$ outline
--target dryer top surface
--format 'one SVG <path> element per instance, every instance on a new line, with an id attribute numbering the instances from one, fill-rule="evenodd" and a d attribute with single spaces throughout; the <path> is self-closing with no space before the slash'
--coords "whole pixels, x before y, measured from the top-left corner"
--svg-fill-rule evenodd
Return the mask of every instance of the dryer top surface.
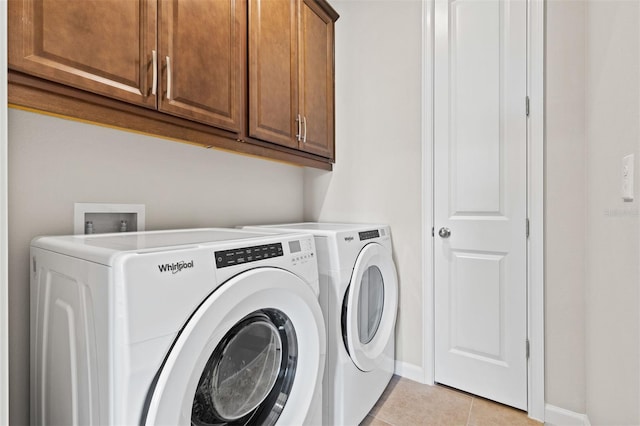
<path id="1" fill-rule="evenodd" d="M 283 231 L 300 232 L 307 232 L 316 235 L 332 235 L 337 233 L 363 231 L 373 229 L 382 228 L 386 229 L 389 225 L 379 224 L 340 223 L 327 223 L 306 222 L 302 223 L 281 224 L 273 225 L 259 225 L 244 227 L 250 229 L 266 228 Z"/>

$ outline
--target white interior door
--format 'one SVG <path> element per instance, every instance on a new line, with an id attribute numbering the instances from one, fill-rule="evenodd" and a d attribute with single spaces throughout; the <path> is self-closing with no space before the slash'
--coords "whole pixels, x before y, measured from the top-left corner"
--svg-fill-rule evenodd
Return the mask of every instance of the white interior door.
<path id="1" fill-rule="evenodd" d="M 435 381 L 522 409 L 527 409 L 526 203 L 526 0 L 435 0 L 434 116 L 435 148 L 434 156 L 435 292 Z"/>

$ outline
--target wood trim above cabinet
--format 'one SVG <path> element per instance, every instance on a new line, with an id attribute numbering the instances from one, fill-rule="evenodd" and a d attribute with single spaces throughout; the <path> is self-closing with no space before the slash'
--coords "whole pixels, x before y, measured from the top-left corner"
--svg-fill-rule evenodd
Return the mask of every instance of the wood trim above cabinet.
<path id="1" fill-rule="evenodd" d="M 324 12 L 328 15 L 333 22 L 337 21 L 339 17 L 339 15 L 335 9 L 325 0 L 314 0 L 317 5 L 321 7 Z"/>
<path id="2" fill-rule="evenodd" d="M 177 117 L 170 116 L 164 113 L 112 99 L 14 71 L 8 70 L 8 97 L 10 105 L 76 120 L 137 132 L 157 137 L 200 146 L 207 148 L 214 148 L 283 162 L 294 165 L 310 167 L 332 171 L 332 164 L 327 160 L 292 149 L 254 140 L 247 141 L 239 140 L 237 134 Z"/>

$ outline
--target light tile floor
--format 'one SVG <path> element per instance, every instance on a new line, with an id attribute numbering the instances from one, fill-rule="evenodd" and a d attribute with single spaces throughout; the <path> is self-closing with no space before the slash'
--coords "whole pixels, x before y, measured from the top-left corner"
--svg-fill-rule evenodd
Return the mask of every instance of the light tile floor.
<path id="1" fill-rule="evenodd" d="M 525 412 L 478 397 L 441 386 L 427 386 L 398 376 L 394 376 L 380 399 L 360 426 L 411 426 L 416 425 L 465 426 L 503 425 L 516 426 L 541 426 L 539 422 L 529 419 Z"/>

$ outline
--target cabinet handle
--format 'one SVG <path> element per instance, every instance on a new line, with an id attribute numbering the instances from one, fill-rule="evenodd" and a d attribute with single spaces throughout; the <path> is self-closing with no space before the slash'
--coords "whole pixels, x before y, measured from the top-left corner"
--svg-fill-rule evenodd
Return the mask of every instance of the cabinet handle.
<path id="1" fill-rule="evenodd" d="M 302 132 L 301 125 L 301 116 L 302 115 L 298 114 L 296 120 L 297 125 L 297 129 L 296 140 L 299 142 L 301 139 Z"/>
<path id="2" fill-rule="evenodd" d="M 303 116 L 304 132 L 302 142 L 306 144 L 307 130 L 306 116 Z"/>
<path id="3" fill-rule="evenodd" d="M 171 61 L 169 56 L 166 56 L 166 60 L 167 78 L 167 91 L 166 96 L 167 100 L 171 100 L 171 83 L 172 79 L 171 70 Z"/>
<path id="4" fill-rule="evenodd" d="M 152 64 L 153 70 L 152 85 L 151 94 L 155 96 L 157 93 L 157 75 L 158 77 L 157 70 L 157 51 L 153 49 L 152 54 Z"/>

